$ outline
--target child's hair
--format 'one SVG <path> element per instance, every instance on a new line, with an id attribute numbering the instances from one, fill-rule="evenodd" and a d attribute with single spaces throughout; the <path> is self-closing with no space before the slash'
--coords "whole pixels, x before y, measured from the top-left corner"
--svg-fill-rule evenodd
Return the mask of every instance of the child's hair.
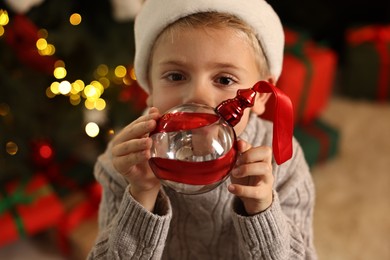
<path id="1" fill-rule="evenodd" d="M 268 64 L 260 44 L 252 28 L 240 19 L 233 15 L 225 13 L 211 12 L 204 12 L 200 13 L 197 13 L 181 18 L 168 26 L 166 29 L 161 32 L 153 46 L 149 59 L 149 66 L 151 61 L 156 43 L 165 35 L 173 35 L 179 32 L 183 29 L 194 28 L 209 28 L 216 29 L 231 28 L 236 32 L 237 36 L 245 40 L 253 48 L 257 65 L 260 75 L 259 75 L 261 79 L 267 79 L 270 75 Z"/>

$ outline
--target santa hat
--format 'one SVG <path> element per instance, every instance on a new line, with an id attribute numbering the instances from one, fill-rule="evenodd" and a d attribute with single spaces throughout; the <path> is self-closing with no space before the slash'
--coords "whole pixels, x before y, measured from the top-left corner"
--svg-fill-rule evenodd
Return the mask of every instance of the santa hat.
<path id="1" fill-rule="evenodd" d="M 272 76 L 277 80 L 281 72 L 282 67 L 284 44 L 284 35 L 282 25 L 278 16 L 269 4 L 264 0 L 146 0 L 135 20 L 135 47 L 136 51 L 135 55 L 134 66 L 138 82 L 143 89 L 148 92 L 147 69 L 150 53 L 155 41 L 158 36 L 167 26 L 184 17 L 195 13 L 206 12 L 216 12 L 232 14 L 245 22 L 252 27 L 264 53 Z"/>

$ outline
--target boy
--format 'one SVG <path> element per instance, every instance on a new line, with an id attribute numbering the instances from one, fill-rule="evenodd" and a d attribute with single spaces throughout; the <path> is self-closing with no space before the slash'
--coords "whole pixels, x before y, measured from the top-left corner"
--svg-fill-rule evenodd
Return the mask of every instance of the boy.
<path id="1" fill-rule="evenodd" d="M 275 83 L 281 71 L 283 51 L 283 31 L 279 19 L 270 6 L 262 0 L 147 0 L 136 20 L 135 27 L 136 51 L 135 66 L 138 82 L 149 94 L 148 103 L 151 107 L 148 112 L 124 128 L 112 141 L 103 155 L 99 157 L 95 169 L 95 176 L 104 189 L 99 215 L 99 237 L 88 257 L 92 259 L 316 259 L 312 235 L 312 219 L 314 199 L 314 189 L 310 174 L 301 149 L 294 139 L 293 158 L 279 166 L 273 162 L 271 149 L 272 137 L 272 124 L 258 118 L 256 113 L 262 113 L 270 94 L 258 94 L 254 113 L 247 109 L 240 122 L 234 128 L 240 139 L 238 145 L 240 155 L 229 179 L 212 191 L 198 195 L 183 195 L 162 186 L 149 167 L 151 141 L 148 135 L 155 128 L 157 119 L 170 108 L 177 105 L 194 102 L 215 107 L 222 101 L 235 96 L 238 89 L 250 88 L 261 79 Z"/>

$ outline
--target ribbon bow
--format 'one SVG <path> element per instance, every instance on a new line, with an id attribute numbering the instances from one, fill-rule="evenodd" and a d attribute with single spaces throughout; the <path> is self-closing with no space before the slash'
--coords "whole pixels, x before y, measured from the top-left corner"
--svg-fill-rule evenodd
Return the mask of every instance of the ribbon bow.
<path id="1" fill-rule="evenodd" d="M 356 30 L 350 30 L 347 35 L 347 41 L 354 44 L 361 44 L 365 42 L 389 42 L 390 40 L 390 26 L 378 25 L 374 26 L 366 26 Z"/>

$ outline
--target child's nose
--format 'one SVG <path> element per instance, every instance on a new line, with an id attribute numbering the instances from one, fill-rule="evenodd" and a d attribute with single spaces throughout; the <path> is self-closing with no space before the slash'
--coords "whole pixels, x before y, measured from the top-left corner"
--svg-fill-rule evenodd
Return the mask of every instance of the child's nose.
<path id="1" fill-rule="evenodd" d="M 194 103 L 203 104 L 211 106 L 213 106 L 212 99 L 212 94 L 210 90 L 210 86 L 207 85 L 207 83 L 201 82 L 194 82 L 194 83 L 190 85 L 187 93 L 185 103 Z"/>

